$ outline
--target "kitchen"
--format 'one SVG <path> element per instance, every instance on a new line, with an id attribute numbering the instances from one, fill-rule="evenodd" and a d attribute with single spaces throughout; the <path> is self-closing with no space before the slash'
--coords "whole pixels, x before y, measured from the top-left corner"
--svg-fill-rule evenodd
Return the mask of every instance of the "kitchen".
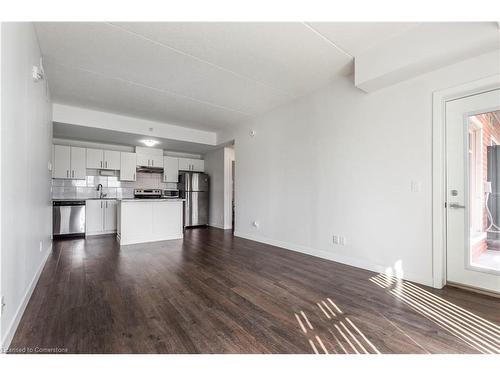
<path id="1" fill-rule="evenodd" d="M 183 238 L 184 227 L 208 225 L 209 176 L 204 173 L 205 165 L 201 155 L 188 155 L 192 157 L 177 157 L 178 153 L 169 153 L 155 146 L 160 142 L 152 139 L 139 140 L 146 146 L 130 146 L 102 145 L 101 149 L 92 144 L 88 147 L 70 145 L 68 140 L 57 140 L 53 147 L 52 174 L 53 224 L 53 234 L 55 239 L 61 238 L 103 235 L 116 235 L 120 245 L 125 245 Z"/>

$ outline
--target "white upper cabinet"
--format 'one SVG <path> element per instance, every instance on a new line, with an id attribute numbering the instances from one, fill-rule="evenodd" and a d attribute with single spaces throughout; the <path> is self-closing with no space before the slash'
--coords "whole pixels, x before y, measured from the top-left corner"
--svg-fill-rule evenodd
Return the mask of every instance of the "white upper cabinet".
<path id="1" fill-rule="evenodd" d="M 179 170 L 186 171 L 204 172 L 204 160 L 198 159 L 179 158 Z"/>
<path id="2" fill-rule="evenodd" d="M 58 145 L 54 145 L 54 155 L 53 176 L 54 178 L 75 179 L 86 179 L 86 168 L 85 164 L 86 156 L 86 149 L 84 148 Z"/>
<path id="3" fill-rule="evenodd" d="M 142 147 L 136 146 L 137 161 L 137 165 L 145 167 L 157 167 L 159 168 L 163 167 L 163 150 L 155 148 Z"/>
<path id="4" fill-rule="evenodd" d="M 95 149 L 87 148 L 87 156 L 86 167 L 90 169 L 99 169 L 120 170 L 120 152 L 118 151 Z"/>
<path id="5" fill-rule="evenodd" d="M 137 166 L 149 166 L 150 162 L 149 159 L 150 161 L 149 155 L 146 154 L 136 153 L 137 157 L 136 158 Z"/>
<path id="6" fill-rule="evenodd" d="M 204 160 L 198 159 L 192 159 L 192 163 L 193 169 L 191 170 L 198 172 L 204 172 Z"/>
<path id="7" fill-rule="evenodd" d="M 115 170 L 119 170 L 120 168 L 120 153 L 121 152 L 117 151 L 104 150 L 103 155 L 104 155 L 103 162 L 103 168 L 106 169 Z"/>
<path id="8" fill-rule="evenodd" d="M 179 158 L 178 161 L 178 166 L 179 170 L 183 171 L 187 171 L 191 170 L 191 162 L 190 164 L 191 159 L 183 158 Z"/>
<path id="9" fill-rule="evenodd" d="M 86 149 L 78 147 L 71 147 L 71 178 L 76 179 L 86 179 Z"/>
<path id="10" fill-rule="evenodd" d="M 87 154 L 86 167 L 89 169 L 99 169 L 103 168 L 103 150 L 99 149 L 95 149 L 87 148 Z"/>
<path id="11" fill-rule="evenodd" d="M 163 178 L 163 182 L 172 182 L 177 183 L 178 181 L 179 164 L 179 160 L 180 159 L 172 157 L 166 156 L 163 159 L 163 165 L 164 169 Z"/>
<path id="12" fill-rule="evenodd" d="M 122 152 L 120 154 L 120 181 L 136 181 L 136 168 L 137 162 L 136 157 L 136 153 Z"/>
<path id="13" fill-rule="evenodd" d="M 70 146 L 53 145 L 53 159 L 54 157 L 53 166 L 53 178 L 70 178 L 71 162 L 71 150 Z"/>
<path id="14" fill-rule="evenodd" d="M 164 160 L 163 157 L 163 151 L 161 155 L 151 155 L 150 159 L 151 167 L 163 167 Z"/>

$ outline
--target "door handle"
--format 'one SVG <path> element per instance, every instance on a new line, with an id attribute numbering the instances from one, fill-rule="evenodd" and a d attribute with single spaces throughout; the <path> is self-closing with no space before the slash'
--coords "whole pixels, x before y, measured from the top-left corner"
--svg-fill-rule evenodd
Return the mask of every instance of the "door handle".
<path id="1" fill-rule="evenodd" d="M 449 208 L 458 209 L 465 209 L 466 207 L 465 205 L 461 205 L 458 203 L 449 203 Z"/>

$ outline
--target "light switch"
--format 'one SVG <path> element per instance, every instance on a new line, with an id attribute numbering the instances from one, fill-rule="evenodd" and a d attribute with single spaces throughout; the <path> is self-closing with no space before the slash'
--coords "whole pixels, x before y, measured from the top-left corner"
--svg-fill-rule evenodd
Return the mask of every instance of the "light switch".
<path id="1" fill-rule="evenodd" d="M 423 182 L 419 181 L 412 180 L 411 183 L 411 192 L 417 193 L 422 191 L 422 183 Z"/>

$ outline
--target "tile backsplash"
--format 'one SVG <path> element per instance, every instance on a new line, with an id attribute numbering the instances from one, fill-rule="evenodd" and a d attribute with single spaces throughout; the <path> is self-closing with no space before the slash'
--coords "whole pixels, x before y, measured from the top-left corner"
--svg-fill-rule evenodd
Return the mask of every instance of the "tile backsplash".
<path id="1" fill-rule="evenodd" d="M 134 188 L 177 189 L 177 183 L 162 183 L 163 174 L 139 172 L 138 171 L 136 181 L 119 181 L 119 172 L 115 171 L 113 176 L 100 176 L 98 170 L 87 169 L 87 175 L 85 180 L 52 179 L 52 199 L 79 199 L 98 198 L 97 185 L 102 183 L 103 189 L 103 193 L 105 193 L 107 198 L 133 198 L 133 194 Z"/>

